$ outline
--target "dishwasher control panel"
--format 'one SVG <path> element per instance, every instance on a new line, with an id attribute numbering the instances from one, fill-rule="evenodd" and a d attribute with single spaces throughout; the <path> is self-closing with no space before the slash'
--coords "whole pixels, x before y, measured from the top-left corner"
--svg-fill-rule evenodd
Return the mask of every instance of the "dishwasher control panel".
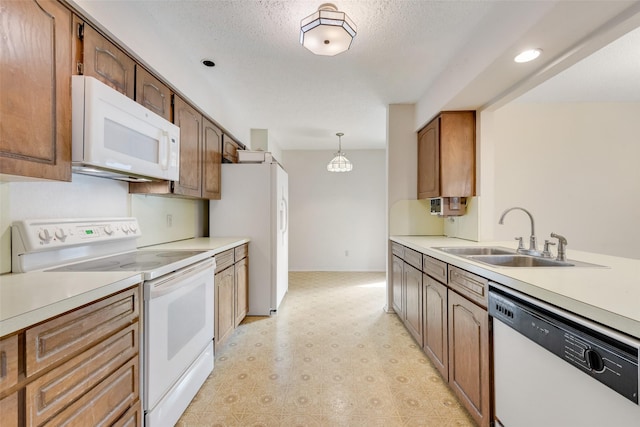
<path id="1" fill-rule="evenodd" d="M 559 309 L 547 310 L 548 305 L 540 302 L 544 307 L 533 303 L 529 297 L 525 300 L 491 287 L 489 294 L 489 315 L 505 324 L 557 356 L 638 405 L 639 374 L 638 357 L 639 347 L 619 340 L 603 332 L 603 327 L 599 324 L 593 329 L 589 327 L 590 321 L 585 319 L 578 323 L 574 314 L 563 317 Z"/>

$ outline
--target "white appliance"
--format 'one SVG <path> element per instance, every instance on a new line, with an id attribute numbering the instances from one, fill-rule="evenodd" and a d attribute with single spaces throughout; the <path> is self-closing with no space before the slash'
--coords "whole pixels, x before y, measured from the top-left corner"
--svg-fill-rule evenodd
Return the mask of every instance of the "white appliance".
<path id="1" fill-rule="evenodd" d="M 511 427 L 566 426 L 597 427 L 603 426 L 636 427 L 640 424 L 638 353 L 640 349 L 640 341 L 500 285 L 491 283 L 489 294 L 489 313 L 493 319 L 495 414 L 495 426 Z"/>
<path id="2" fill-rule="evenodd" d="M 221 200 L 210 200 L 210 222 L 209 231 L 211 236 L 248 236 L 251 240 L 249 247 L 249 315 L 269 315 L 276 312 L 288 289 L 288 176 L 282 167 L 275 162 L 256 164 L 222 164 L 221 179 L 222 179 Z"/>
<path id="3" fill-rule="evenodd" d="M 88 76 L 72 76 L 72 164 L 73 172 L 114 179 L 137 182 L 157 180 L 179 180 L 180 131 L 179 127 L 96 79 Z"/>
<path id="4" fill-rule="evenodd" d="M 16 221 L 12 227 L 12 259 L 15 273 L 42 270 L 50 273 L 82 271 L 133 271 L 142 273 L 144 308 L 143 313 L 144 341 L 141 345 L 141 386 L 145 423 L 146 427 L 174 425 L 187 407 L 213 369 L 214 363 L 213 343 L 214 333 L 214 287 L 215 259 L 205 251 L 136 249 L 134 240 L 142 234 L 135 218 L 103 218 L 99 219 L 43 219 Z"/>

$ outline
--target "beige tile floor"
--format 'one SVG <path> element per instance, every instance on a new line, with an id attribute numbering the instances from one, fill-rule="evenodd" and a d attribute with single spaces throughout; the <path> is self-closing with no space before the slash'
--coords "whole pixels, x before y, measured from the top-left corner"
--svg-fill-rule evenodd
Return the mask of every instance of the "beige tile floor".
<path id="1" fill-rule="evenodd" d="M 384 273 L 361 273 L 307 272 L 290 274 L 289 291 L 277 315 L 270 317 L 248 317 L 222 346 L 216 349 L 214 370 L 177 424 L 181 427 L 208 426 L 445 426 L 474 426 L 473 422 L 396 316 L 384 312 L 385 296 Z"/>

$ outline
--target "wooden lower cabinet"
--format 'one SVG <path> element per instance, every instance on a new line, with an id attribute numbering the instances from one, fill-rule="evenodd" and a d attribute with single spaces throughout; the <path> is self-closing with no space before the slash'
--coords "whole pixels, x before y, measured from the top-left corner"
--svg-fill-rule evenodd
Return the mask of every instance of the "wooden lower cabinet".
<path id="1" fill-rule="evenodd" d="M 423 316 L 423 350 L 438 370 L 445 381 L 449 381 L 448 344 L 448 316 L 447 318 L 448 306 L 447 299 L 448 290 L 446 286 L 426 274 L 423 277 L 423 305 L 424 309 Z"/>
<path id="2" fill-rule="evenodd" d="M 216 300 L 215 331 L 215 340 L 216 346 L 221 345 L 234 329 L 234 267 L 231 266 L 215 275 L 215 296 Z"/>
<path id="3" fill-rule="evenodd" d="M 403 270 L 403 280 L 405 299 L 404 323 L 407 328 L 420 347 L 422 347 L 423 338 L 422 335 L 422 272 L 409 264 L 404 263 Z"/>
<path id="4" fill-rule="evenodd" d="M 489 342 L 489 321 L 487 311 L 453 291 L 449 290 L 448 294 L 449 344 L 449 384 L 461 403 L 480 426 L 490 426 L 490 379 Z"/>
<path id="5" fill-rule="evenodd" d="M 235 307 L 235 327 L 238 327 L 247 314 L 248 310 L 248 258 L 245 257 L 235 264 L 235 301 L 234 299 Z"/>
<path id="6" fill-rule="evenodd" d="M 22 425 L 30 426 L 51 425 L 111 425 L 123 421 L 120 425 L 137 425 L 141 424 L 140 383 L 139 363 L 140 357 L 140 288 L 136 286 L 107 297 L 20 331 L 15 335 L 0 339 L 3 351 L 8 338 L 25 343 L 17 346 L 17 359 L 24 362 L 18 364 L 18 382 L 5 390 L 6 395 L 0 400 L 1 425 L 5 426 Z M 127 413 L 138 413 L 137 424 L 123 419 Z"/>
<path id="7" fill-rule="evenodd" d="M 2 427 L 17 427 L 19 424 L 18 394 L 19 393 L 15 392 L 1 399 L 0 400 L 0 418 Z"/>
<path id="8" fill-rule="evenodd" d="M 403 279 L 403 260 L 396 256 L 392 256 L 392 266 L 393 270 L 392 283 L 393 298 L 392 302 L 394 311 L 399 315 L 404 312 L 404 295 L 402 283 Z"/>

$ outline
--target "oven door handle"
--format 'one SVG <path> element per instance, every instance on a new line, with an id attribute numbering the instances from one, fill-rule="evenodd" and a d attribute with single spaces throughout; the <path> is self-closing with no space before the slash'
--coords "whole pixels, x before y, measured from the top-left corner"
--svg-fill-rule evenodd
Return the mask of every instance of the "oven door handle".
<path id="1" fill-rule="evenodd" d="M 215 260 L 211 258 L 162 277 L 145 283 L 146 287 L 148 290 L 149 299 L 153 299 L 167 294 L 184 287 L 185 281 L 203 274 L 209 271 L 212 279 L 215 271 Z"/>

